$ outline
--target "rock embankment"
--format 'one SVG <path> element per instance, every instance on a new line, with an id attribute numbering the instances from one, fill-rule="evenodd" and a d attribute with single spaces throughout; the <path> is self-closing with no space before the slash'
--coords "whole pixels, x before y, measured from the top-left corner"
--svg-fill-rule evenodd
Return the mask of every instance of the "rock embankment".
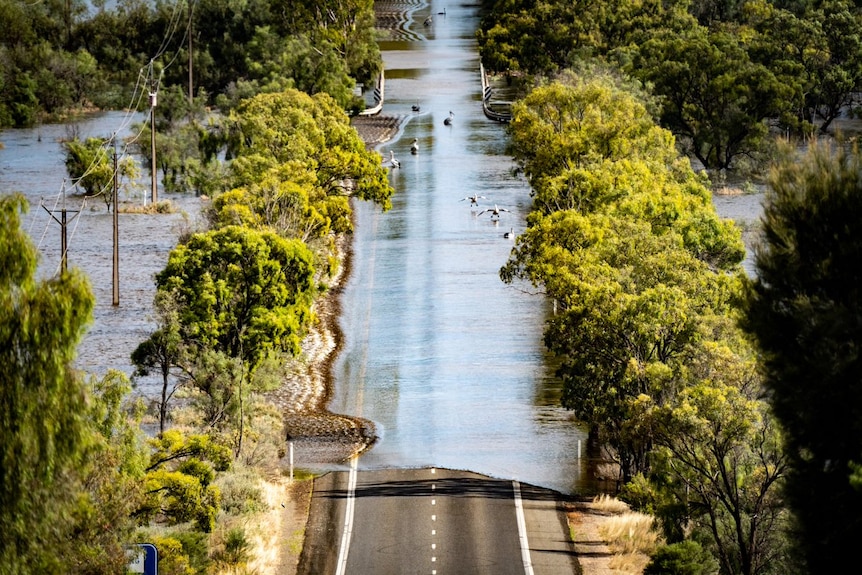
<path id="1" fill-rule="evenodd" d="M 351 120 L 351 124 L 357 131 L 365 143 L 368 149 L 374 149 L 383 143 L 387 142 L 397 134 L 404 119 L 404 116 L 393 116 L 378 115 L 374 116 L 356 116 Z"/>
<path id="2" fill-rule="evenodd" d="M 332 365 L 341 344 L 341 335 L 338 323 L 342 283 L 349 275 L 352 252 L 349 236 L 338 239 L 337 247 L 342 264 L 338 274 L 329 280 L 329 290 L 315 304 L 314 310 L 318 320 L 302 343 L 302 352 L 292 368 L 292 373 L 280 388 L 268 394 L 267 399 L 276 405 L 284 415 L 285 432 L 294 449 L 295 462 L 299 466 L 313 466 L 344 461 L 370 447 L 377 440 L 373 422 L 357 417 L 332 413 L 327 408 L 332 392 Z M 356 116 L 351 123 L 370 150 L 394 137 L 400 128 L 403 117 L 379 116 Z"/>

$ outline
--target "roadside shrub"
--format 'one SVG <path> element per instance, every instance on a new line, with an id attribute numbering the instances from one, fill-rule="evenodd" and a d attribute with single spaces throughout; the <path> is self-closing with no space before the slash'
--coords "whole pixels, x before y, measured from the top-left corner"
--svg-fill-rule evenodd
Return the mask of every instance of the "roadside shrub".
<path id="1" fill-rule="evenodd" d="M 267 506 L 263 499 L 263 494 L 260 484 L 260 480 L 254 471 L 248 468 L 237 468 L 231 472 L 220 475 L 216 482 L 221 492 L 221 507 L 224 512 L 234 516 L 260 512 L 266 510 Z"/>
<path id="2" fill-rule="evenodd" d="M 719 567 L 715 558 L 697 542 L 693 540 L 688 540 L 677 543 L 658 547 L 652 557 L 650 562 L 643 571 L 644 575 L 714 575 L 718 573 Z"/>
<path id="3" fill-rule="evenodd" d="M 185 552 L 182 544 L 178 539 L 172 536 L 156 536 L 152 537 L 152 541 L 158 552 L 158 570 L 161 575 L 195 575 L 200 572 L 191 566 L 189 558 Z"/>
<path id="4" fill-rule="evenodd" d="M 251 544 L 243 528 L 237 527 L 229 530 L 225 537 L 223 550 L 216 555 L 216 559 L 220 563 L 234 568 L 244 566 L 249 560 L 251 548 Z"/>

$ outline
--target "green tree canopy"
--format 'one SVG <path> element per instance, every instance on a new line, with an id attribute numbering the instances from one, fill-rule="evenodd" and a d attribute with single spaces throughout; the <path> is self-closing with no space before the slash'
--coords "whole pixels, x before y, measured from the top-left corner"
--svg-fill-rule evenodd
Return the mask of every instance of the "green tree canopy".
<path id="1" fill-rule="evenodd" d="M 659 29 L 642 47 L 627 69 L 629 73 L 654 86 L 654 90 L 663 100 L 662 124 L 680 137 L 693 155 L 707 168 L 728 168 L 736 157 L 758 151 L 767 132 L 766 120 L 779 117 L 792 103 L 795 92 L 793 87 L 780 82 L 769 68 L 752 60 L 742 39 L 726 31 L 695 27 L 683 34 Z"/>
<path id="2" fill-rule="evenodd" d="M 257 183 L 269 175 L 276 175 L 279 179 L 310 187 L 309 194 L 312 201 L 321 201 L 330 196 L 354 196 L 377 203 L 387 210 L 390 206 L 390 197 L 393 191 L 377 154 L 366 149 L 364 143 L 350 123 L 346 114 L 338 107 L 333 99 L 325 94 L 310 96 L 295 89 L 277 93 L 260 95 L 243 102 L 231 116 L 232 134 L 230 151 L 234 158 L 232 165 L 235 187 L 245 186 Z"/>
<path id="3" fill-rule="evenodd" d="M 656 476 L 660 475 L 657 482 L 667 493 L 670 504 L 657 514 L 669 521 L 671 516 L 680 521 L 679 534 L 691 529 L 699 541 L 706 542 L 726 573 L 755 574 L 790 566 L 783 544 L 789 519 L 782 490 L 788 463 L 781 444 L 781 434 L 766 402 L 761 399 L 762 388 L 754 356 L 747 342 L 736 334 L 732 320 L 723 318 L 712 325 L 722 336 L 696 346 L 684 374 L 686 385 L 673 400 L 653 413 L 656 442 Z M 683 505 L 685 512 L 667 512 Z"/>
<path id="4" fill-rule="evenodd" d="M 12 573 L 42 573 L 62 570 L 63 558 L 53 546 L 55 537 L 75 503 L 74 471 L 81 464 L 93 439 L 86 420 L 86 391 L 71 367 L 77 345 L 91 317 L 94 301 L 87 281 L 80 272 L 73 270 L 45 280 L 36 281 L 37 251 L 20 225 L 20 212 L 28 206 L 22 196 L 0 198 L 0 402 L 4 414 L 0 421 L 0 522 L 0 563 Z"/>
<path id="5" fill-rule="evenodd" d="M 652 442 L 649 433 L 633 433 L 631 429 L 637 419 L 633 400 L 644 394 L 661 406 L 679 391 L 679 374 L 687 359 L 692 344 L 702 337 L 699 325 L 706 317 L 727 312 L 737 290 L 733 276 L 711 273 L 706 264 L 691 256 L 676 233 L 654 234 L 649 224 L 641 220 L 597 214 L 584 216 L 570 210 L 555 213 L 532 225 L 520 236 L 509 263 L 500 271 L 504 280 L 526 279 L 544 288 L 559 309 L 546 328 L 545 344 L 564 361 L 559 371 L 564 383 L 563 404 L 589 425 L 618 452 L 625 479 L 645 469 Z"/>
<path id="6" fill-rule="evenodd" d="M 217 471 L 223 471 L 229 468 L 231 459 L 229 449 L 216 443 L 208 436 L 195 434 L 186 435 L 176 430 L 168 430 L 150 442 L 154 450 L 146 473 L 145 488 L 145 498 L 142 505 L 134 513 L 142 522 L 155 519 L 171 525 L 192 521 L 200 531 L 209 532 L 213 529 L 220 502 L 220 492 L 213 482 Z"/>
<path id="7" fill-rule="evenodd" d="M 157 275 L 157 288 L 172 294 L 176 301 L 184 340 L 203 348 L 209 347 L 247 362 L 249 371 L 253 371 L 270 351 L 298 352 L 300 341 L 312 316 L 310 307 L 315 291 L 313 280 L 314 272 L 311 253 L 301 241 L 282 238 L 271 231 L 257 231 L 237 226 L 229 226 L 209 232 L 196 234 L 172 251 L 165 269 Z"/>

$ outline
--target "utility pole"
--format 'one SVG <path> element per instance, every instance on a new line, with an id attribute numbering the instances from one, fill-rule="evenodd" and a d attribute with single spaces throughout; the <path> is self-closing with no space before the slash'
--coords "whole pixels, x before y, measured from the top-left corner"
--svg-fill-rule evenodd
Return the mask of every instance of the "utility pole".
<path id="1" fill-rule="evenodd" d="M 118 163 L 116 147 L 116 140 L 114 140 L 113 171 L 113 302 L 113 306 L 119 306 L 119 251 L 118 240 L 119 236 L 118 221 Z"/>
<path id="2" fill-rule="evenodd" d="M 151 61 L 150 65 L 151 81 L 151 90 L 149 96 L 151 131 L 151 200 L 154 207 L 158 198 L 157 191 L 156 133 L 155 112 L 155 108 L 157 105 L 157 82 L 155 76 L 155 71 Z"/>
<path id="3" fill-rule="evenodd" d="M 188 63 L 189 71 L 188 81 L 189 97 L 189 120 L 193 118 L 193 44 L 193 10 L 194 0 L 189 0 L 189 14 L 188 37 L 188 47 L 189 59 Z"/>
<path id="4" fill-rule="evenodd" d="M 65 206 L 65 184 L 64 182 L 63 197 L 63 207 L 59 211 L 61 215 L 59 220 L 54 214 L 55 212 L 45 207 L 43 202 L 40 204 L 53 219 L 60 224 L 61 228 L 61 275 L 66 274 L 67 268 L 67 213 L 71 212 L 77 214 L 71 219 L 73 219 L 79 215 L 79 210 L 67 210 Z"/>

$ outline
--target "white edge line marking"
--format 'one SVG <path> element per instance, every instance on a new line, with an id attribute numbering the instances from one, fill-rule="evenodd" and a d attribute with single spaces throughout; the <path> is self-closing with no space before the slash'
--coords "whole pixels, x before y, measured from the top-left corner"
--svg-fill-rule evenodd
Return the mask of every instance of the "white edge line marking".
<path id="1" fill-rule="evenodd" d="M 514 498 L 516 514 L 522 558 L 525 574 L 530 575 L 534 574 L 532 565 L 528 541 L 524 512 L 521 497 L 520 487 L 518 481 L 513 481 Z"/>
<path id="2" fill-rule="evenodd" d="M 352 530 L 354 514 L 355 494 L 357 479 L 357 471 L 358 457 L 354 455 L 351 459 L 345 515 L 344 527 L 336 572 L 339 575 L 344 575 L 346 568 L 348 551 L 352 534 Z"/>

